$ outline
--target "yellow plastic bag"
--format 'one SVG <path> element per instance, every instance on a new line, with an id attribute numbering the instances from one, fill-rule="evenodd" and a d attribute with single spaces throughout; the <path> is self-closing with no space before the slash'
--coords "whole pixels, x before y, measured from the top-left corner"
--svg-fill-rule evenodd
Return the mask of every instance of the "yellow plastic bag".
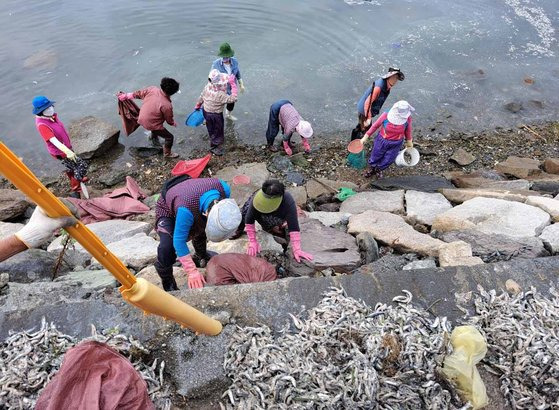
<path id="1" fill-rule="evenodd" d="M 487 345 L 485 339 L 475 327 L 471 326 L 459 326 L 452 331 L 451 338 L 451 343 L 453 347 L 453 353 L 445 358 L 443 367 L 443 371 L 447 378 L 456 384 L 463 398 L 470 401 L 474 409 L 478 409 L 484 407 L 488 402 L 485 386 L 480 376 L 476 366 L 485 356 L 487 352 Z"/>

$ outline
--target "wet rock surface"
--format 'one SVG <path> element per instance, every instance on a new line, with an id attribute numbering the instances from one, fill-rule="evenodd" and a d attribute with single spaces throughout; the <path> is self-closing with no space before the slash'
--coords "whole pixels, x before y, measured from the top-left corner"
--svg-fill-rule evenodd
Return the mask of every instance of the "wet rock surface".
<path id="1" fill-rule="evenodd" d="M 391 177 L 387 177 L 371 183 L 371 187 L 383 190 L 413 190 L 425 192 L 436 192 L 441 189 L 445 188 L 450 189 L 455 187 L 445 177 L 425 175 L 407 175 L 409 176 Z"/>

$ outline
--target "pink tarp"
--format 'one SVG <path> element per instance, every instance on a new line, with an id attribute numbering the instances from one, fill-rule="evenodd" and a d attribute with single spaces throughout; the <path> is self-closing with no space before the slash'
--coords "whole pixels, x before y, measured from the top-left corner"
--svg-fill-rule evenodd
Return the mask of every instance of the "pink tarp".
<path id="1" fill-rule="evenodd" d="M 244 254 L 232 253 L 214 255 L 207 264 L 206 271 L 206 280 L 208 284 L 217 286 L 241 283 L 252 283 L 270 281 L 276 280 L 277 278 L 275 267 L 262 258 L 255 257 Z"/>
<path id="2" fill-rule="evenodd" d="M 73 198 L 65 198 L 78 208 L 80 219 L 84 224 L 103 221 L 111 219 L 125 219 L 130 216 L 147 212 L 151 209 L 140 201 L 147 197 L 133 178 L 126 176 L 126 187 L 119 188 L 108 194 L 102 197 L 85 200 Z"/>

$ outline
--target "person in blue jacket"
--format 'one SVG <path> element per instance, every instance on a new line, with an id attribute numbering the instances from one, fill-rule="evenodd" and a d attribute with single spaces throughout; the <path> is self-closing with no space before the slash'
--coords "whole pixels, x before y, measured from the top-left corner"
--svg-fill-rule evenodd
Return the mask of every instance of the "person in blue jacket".
<path id="1" fill-rule="evenodd" d="M 222 43 L 219 48 L 218 57 L 220 57 L 213 62 L 211 69 L 217 69 L 220 73 L 231 74 L 235 75 L 241 93 L 245 93 L 245 87 L 242 79 L 238 61 L 234 56 L 235 54 L 229 43 Z M 226 104 L 226 118 L 235 122 L 236 118 L 232 114 L 236 102 Z M 230 86 L 227 93 L 230 94 Z"/>
<path id="2" fill-rule="evenodd" d="M 156 205 L 156 230 L 160 238 L 157 260 L 155 264 L 155 268 L 161 279 L 164 290 L 169 291 L 178 289 L 173 273 L 173 266 L 178 258 L 187 276 L 189 288 L 202 288 L 206 280 L 198 270 L 186 242 L 191 240 L 198 260 L 209 260 L 210 256 L 205 249 L 207 240 L 218 242 L 225 240 L 234 234 L 242 219 L 240 209 L 234 200 L 230 198 L 230 186 L 225 182 L 216 178 L 199 178 L 193 179 L 186 176 L 180 176 L 171 179 L 164 184 L 160 197 Z"/>
<path id="3" fill-rule="evenodd" d="M 358 102 L 357 106 L 358 110 L 358 124 L 352 131 L 351 140 L 362 138 L 364 132 L 368 129 L 372 122 L 372 118 L 378 115 L 392 88 L 399 81 L 403 81 L 405 77 L 404 73 L 398 68 L 394 68 L 390 67 L 387 73 L 370 85 Z"/>

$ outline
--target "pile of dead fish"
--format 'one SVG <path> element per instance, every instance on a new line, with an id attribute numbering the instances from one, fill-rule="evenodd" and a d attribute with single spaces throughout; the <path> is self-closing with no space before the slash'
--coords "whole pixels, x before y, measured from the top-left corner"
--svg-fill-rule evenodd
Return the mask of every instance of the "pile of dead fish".
<path id="1" fill-rule="evenodd" d="M 512 297 L 506 293 L 497 296 L 494 290 L 487 292 L 480 288 L 475 304 L 477 316 L 471 319 L 471 323 L 484 331 L 488 345 L 488 352 L 483 362 L 496 374 L 500 377 L 501 390 L 513 409 L 559 409 L 559 294 L 553 287 L 548 298 L 532 289 Z"/>
<path id="2" fill-rule="evenodd" d="M 54 376 L 62 364 L 64 353 L 78 342 L 75 339 L 58 331 L 54 325 L 48 323 L 43 319 L 41 327 L 38 331 L 29 330 L 11 334 L 0 346 L 0 409 L 32 409 L 41 391 Z M 169 394 L 163 387 L 163 372 L 165 364 L 155 359 L 151 365 L 147 365 L 140 359 L 150 352 L 137 341 L 118 332 L 111 332 L 107 334 L 97 333 L 96 329 L 92 327 L 92 337 L 86 340 L 96 340 L 108 345 L 130 360 L 136 370 L 140 373 L 147 384 L 150 397 L 157 409 L 171 409 Z"/>
<path id="3" fill-rule="evenodd" d="M 233 382 L 223 396 L 222 408 L 334 409 L 338 408 L 367 409 L 371 408 L 388 409 L 455 409 L 463 405 L 452 388 L 445 383 L 438 370 L 447 351 L 449 326 L 445 319 L 433 318 L 428 312 L 413 307 L 409 291 L 394 299 L 395 305 L 378 304 L 373 310 L 363 303 L 344 295 L 343 290 L 331 289 L 317 306 L 309 311 L 306 316 L 292 317 L 292 326 L 287 327 L 275 336 L 268 326 L 237 328 L 224 361 L 224 369 Z"/>

